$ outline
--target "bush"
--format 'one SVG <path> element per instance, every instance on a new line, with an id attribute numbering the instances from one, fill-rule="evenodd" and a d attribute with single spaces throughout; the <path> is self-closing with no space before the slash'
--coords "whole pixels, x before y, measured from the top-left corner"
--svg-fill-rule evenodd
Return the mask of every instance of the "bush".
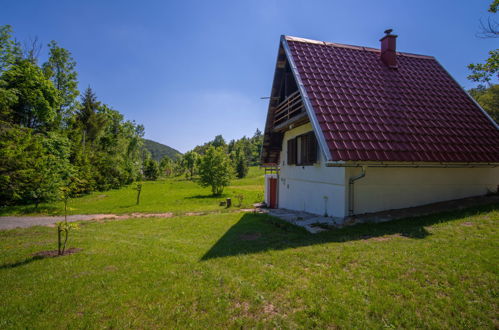
<path id="1" fill-rule="evenodd" d="M 147 180 L 156 180 L 159 176 L 159 166 L 158 162 L 153 159 L 147 159 L 145 162 L 144 171 L 144 175 Z"/>

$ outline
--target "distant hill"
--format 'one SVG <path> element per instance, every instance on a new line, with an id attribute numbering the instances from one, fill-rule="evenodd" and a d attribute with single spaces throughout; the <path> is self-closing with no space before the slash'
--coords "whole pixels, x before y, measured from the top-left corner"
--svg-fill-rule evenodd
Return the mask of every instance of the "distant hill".
<path id="1" fill-rule="evenodd" d="M 151 140 L 145 139 L 144 140 L 144 147 L 151 153 L 151 157 L 156 160 L 159 161 L 165 156 L 167 156 L 172 159 L 174 159 L 178 156 L 182 155 L 180 152 L 168 146 Z"/>

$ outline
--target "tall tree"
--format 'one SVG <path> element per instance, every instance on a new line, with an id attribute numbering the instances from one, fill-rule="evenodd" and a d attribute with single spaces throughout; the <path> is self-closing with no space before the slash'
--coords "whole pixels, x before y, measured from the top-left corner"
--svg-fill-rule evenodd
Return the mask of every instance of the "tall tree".
<path id="1" fill-rule="evenodd" d="M 49 129 L 53 128 L 56 116 L 56 110 L 59 105 L 59 99 L 58 94 L 51 81 L 46 78 L 40 68 L 27 60 L 19 60 L 6 71 L 2 74 L 3 88 L 14 93 L 17 98 L 16 102 L 11 105 L 11 117 L 14 123 L 18 124 L 25 127 L 39 129 Z"/>
<path id="2" fill-rule="evenodd" d="M 68 50 L 58 46 L 55 41 L 51 41 L 48 45 L 49 49 L 49 57 L 47 62 L 43 64 L 43 70 L 47 78 L 51 80 L 58 91 L 59 95 L 61 101 L 57 112 L 60 119 L 69 116 L 75 107 L 76 98 L 79 94 L 78 88 L 77 73 L 75 69 L 76 63 Z"/>
<path id="3" fill-rule="evenodd" d="M 101 103 L 97 101 L 96 95 L 89 86 L 82 95 L 81 106 L 77 114 L 77 117 L 81 125 L 83 130 L 82 144 L 84 148 L 89 141 L 91 143 L 96 140 L 99 134 L 103 130 L 103 126 L 104 118 L 98 114 L 98 110 L 101 105 Z"/>
<path id="4" fill-rule="evenodd" d="M 9 25 L 0 26 L 0 74 L 6 70 L 18 60 L 22 58 L 22 52 L 19 43 L 12 39 L 12 27 Z"/>

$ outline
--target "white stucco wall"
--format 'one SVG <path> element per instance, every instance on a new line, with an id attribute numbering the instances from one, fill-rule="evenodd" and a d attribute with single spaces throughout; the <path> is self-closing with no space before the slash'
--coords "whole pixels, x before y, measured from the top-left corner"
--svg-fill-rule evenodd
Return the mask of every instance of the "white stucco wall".
<path id="1" fill-rule="evenodd" d="M 496 191 L 499 184 L 499 168 L 380 168 L 368 167 L 365 177 L 355 182 L 354 201 L 354 214 L 358 214 L 423 205 L 436 202 L 483 195 L 490 191 Z M 361 168 L 326 167 L 324 156 L 319 150 L 318 163 L 312 166 L 305 166 L 287 165 L 287 140 L 308 132 L 313 129 L 309 123 L 286 132 L 283 139 L 283 145 L 280 157 L 280 170 L 278 186 L 278 207 L 287 209 L 304 211 L 320 215 L 325 215 L 341 218 L 348 216 L 348 179 L 360 173 Z"/>
<path id="2" fill-rule="evenodd" d="M 321 215 L 326 214 L 330 216 L 343 218 L 346 214 L 345 173 L 345 168 L 326 168 L 324 158 L 320 150 L 317 164 L 310 166 L 305 166 L 287 165 L 287 141 L 292 138 L 312 130 L 311 124 L 306 124 L 285 132 L 283 140 L 283 147 L 280 157 L 280 168 L 278 196 L 279 207 L 294 210 L 304 211 Z"/>
<path id="3" fill-rule="evenodd" d="M 354 195 L 354 213 L 357 214 L 422 205 L 442 201 L 482 195 L 490 191 L 496 191 L 499 184 L 499 168 L 374 168 L 368 167 L 365 177 L 355 182 Z M 346 173 L 347 179 L 361 172 L 360 168 L 347 168 Z"/>

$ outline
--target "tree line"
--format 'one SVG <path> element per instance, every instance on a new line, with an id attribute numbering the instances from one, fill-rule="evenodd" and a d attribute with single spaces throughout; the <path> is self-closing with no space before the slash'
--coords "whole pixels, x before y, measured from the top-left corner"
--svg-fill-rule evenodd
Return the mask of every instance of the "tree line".
<path id="1" fill-rule="evenodd" d="M 40 65 L 38 57 L 41 47 L 37 40 L 27 45 L 23 45 L 12 37 L 11 25 L 0 26 L 0 205 L 26 204 L 46 202 L 59 198 L 61 190 L 68 191 L 71 196 L 78 196 L 92 191 L 117 188 L 141 178 L 144 154 L 142 150 L 144 127 L 128 120 L 118 111 L 98 100 L 93 90 L 89 86 L 80 97 L 76 64 L 69 50 L 61 47 L 53 40 L 48 45 L 48 60 Z"/>
<path id="2" fill-rule="evenodd" d="M 151 180 L 155 180 L 161 176 L 167 177 L 185 175 L 186 179 L 192 180 L 196 177 L 199 184 L 205 187 L 211 187 L 213 195 L 221 195 L 224 187 L 230 184 L 230 180 L 235 177 L 239 178 L 243 178 L 248 174 L 249 166 L 261 164 L 259 159 L 263 141 L 263 134 L 258 128 L 252 137 L 243 137 L 237 140 L 231 140 L 228 144 L 221 135 L 217 135 L 213 140 L 197 146 L 184 154 L 173 159 L 165 156 L 159 163 L 150 158 L 145 161 L 144 172 L 145 177 Z"/>

